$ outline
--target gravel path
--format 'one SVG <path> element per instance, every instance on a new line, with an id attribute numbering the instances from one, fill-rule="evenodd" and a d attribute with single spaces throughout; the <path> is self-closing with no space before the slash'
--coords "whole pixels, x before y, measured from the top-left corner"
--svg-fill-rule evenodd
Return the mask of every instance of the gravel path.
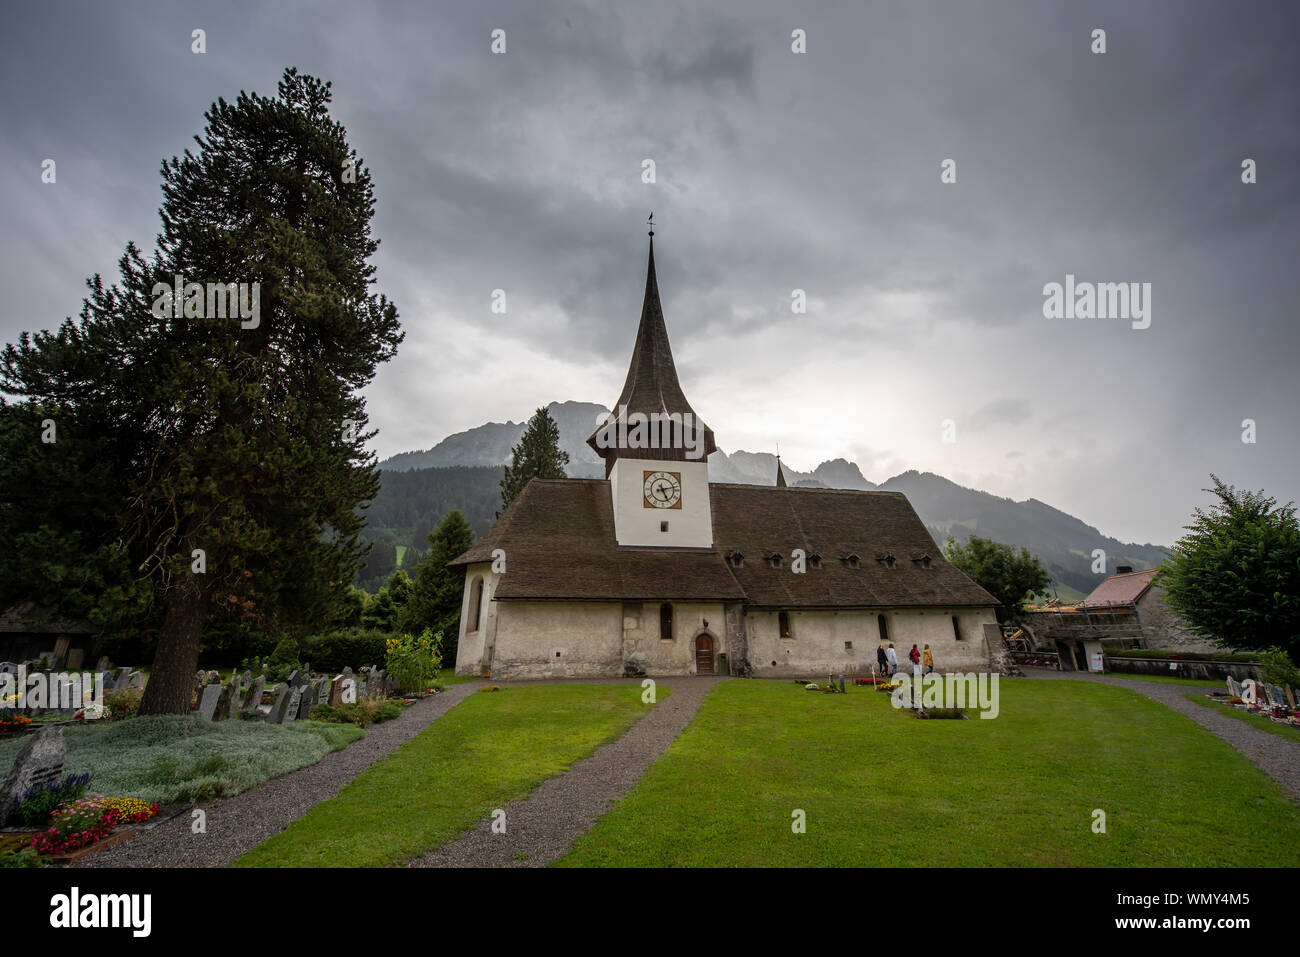
<path id="1" fill-rule="evenodd" d="M 449 685 L 444 691 L 407 707 L 396 719 L 369 727 L 364 737 L 341 750 L 327 754 L 317 763 L 275 778 L 238 795 L 201 806 L 206 813 L 206 834 L 191 833 L 192 814 L 183 813 L 148 830 L 138 830 L 130 840 L 89 856 L 74 866 L 91 867 L 217 867 L 226 865 L 279 832 L 317 804 L 332 797 L 360 773 L 414 737 L 482 685 L 482 680 Z"/>
<path id="2" fill-rule="evenodd" d="M 1277 782 L 1292 799 L 1300 803 L 1300 742 L 1259 729 L 1246 722 L 1232 718 L 1214 708 L 1203 707 L 1186 700 L 1183 695 L 1199 690 L 1192 686 L 1124 679 L 1113 676 L 1076 672 L 1064 672 L 1028 667 L 1025 673 L 1034 678 L 1045 679 L 1091 681 L 1116 685 L 1134 690 L 1179 712 L 1233 746 Z"/>
<path id="3" fill-rule="evenodd" d="M 506 834 L 492 834 L 490 818 L 482 819 L 474 831 L 407 864 L 413 867 L 542 867 L 564 856 L 575 841 L 635 785 L 652 762 L 659 757 L 686 727 L 709 692 L 723 677 L 674 677 L 656 679 L 660 686 L 670 687 L 673 692 L 621 736 L 570 767 L 567 772 L 547 780 L 527 797 L 504 806 Z"/>

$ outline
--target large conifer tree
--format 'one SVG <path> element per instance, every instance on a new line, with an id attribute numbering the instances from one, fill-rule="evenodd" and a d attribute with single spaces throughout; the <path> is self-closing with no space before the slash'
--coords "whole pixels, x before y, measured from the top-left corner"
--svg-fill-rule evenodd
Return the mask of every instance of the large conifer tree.
<path id="1" fill-rule="evenodd" d="M 536 410 L 519 442 L 512 450 L 512 461 L 505 469 L 500 485 L 502 492 L 502 512 L 532 478 L 566 478 L 565 466 L 569 461 L 569 454 L 559 449 L 558 427 L 547 408 L 543 407 Z"/>
<path id="2" fill-rule="evenodd" d="M 131 244 L 120 261 L 120 281 L 110 288 L 96 275 L 79 319 L 9 346 L 0 361 L 0 388 L 33 402 L 64 404 L 109 431 L 128 493 L 116 519 L 137 575 L 151 584 L 160 617 L 157 652 L 140 713 L 179 713 L 188 710 L 204 622 L 214 613 L 233 612 L 279 628 L 340 615 L 360 554 L 358 505 L 378 492 L 374 456 L 364 450 L 366 411 L 359 393 L 402 341 L 395 306 L 371 291 L 373 187 L 340 125 L 329 118 L 330 84 L 288 69 L 274 98 L 241 93 L 233 104 L 220 99 L 208 112 L 197 150 L 163 163 L 162 234 L 149 261 Z M 211 298 L 186 296 L 181 318 L 155 315 L 161 286 L 173 286 L 178 275 L 187 283 L 260 283 L 258 316 L 214 317 Z"/>
<path id="3" fill-rule="evenodd" d="M 402 620 L 402 630 L 418 635 L 424 628 L 443 633 L 442 654 L 444 665 L 454 667 L 458 646 L 458 635 L 465 573 L 448 569 L 446 564 L 473 546 L 476 537 L 461 510 L 453 509 L 444 516 L 437 529 L 428 535 L 429 550 L 417 568 L 411 597 Z"/>

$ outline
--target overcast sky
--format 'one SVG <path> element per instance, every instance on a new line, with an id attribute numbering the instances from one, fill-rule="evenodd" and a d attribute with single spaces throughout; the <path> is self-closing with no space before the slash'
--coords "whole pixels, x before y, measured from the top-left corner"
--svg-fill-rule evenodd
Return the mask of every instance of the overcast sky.
<path id="1" fill-rule="evenodd" d="M 1300 10 L 1295 3 L 1114 2 L 666 3 L 65 3 L 55 0 L 0 10 L 1 342 L 76 314 L 89 274 L 111 277 L 129 239 L 149 249 L 159 229 L 159 162 L 190 146 L 210 102 L 246 90 L 272 94 L 286 65 L 333 81 L 334 112 L 375 179 L 378 287 L 398 303 L 407 341 L 367 392 L 380 455 L 421 448 L 486 421 L 520 420 L 551 399 L 613 403 L 625 377 L 644 287 L 646 214 L 655 210 L 657 274 L 683 390 L 725 450 L 780 451 L 796 470 L 843 455 L 878 482 L 912 467 L 1014 499 L 1040 498 L 1122 539 L 1167 544 L 1179 536 L 1213 471 L 1229 483 L 1299 499 L 1296 278 L 1300 255 Z M 1151 283 L 1150 328 L 1122 320 L 1045 318 L 1043 286 L 1072 274 L 1080 281 Z M 57 160 L 57 183 L 41 184 L 43 159 Z M 807 314 L 791 313 L 792 290 L 806 290 Z M 1257 184 L 1241 183 L 1244 158 L 1257 161 Z M 191 53 L 193 29 L 206 30 L 206 54 Z M 507 292 L 507 314 L 490 312 L 496 288 Z M 506 53 L 490 52 L 492 30 L 505 30 Z M 1257 442 L 1242 443 L 1242 420 L 1256 420 Z M 806 53 L 792 53 L 792 30 L 806 30 Z M 943 160 L 956 161 L 956 183 L 941 183 Z M 642 183 L 644 159 L 655 160 L 657 183 Z M 1095 28 L 1105 29 L 1106 53 L 1091 52 Z"/>

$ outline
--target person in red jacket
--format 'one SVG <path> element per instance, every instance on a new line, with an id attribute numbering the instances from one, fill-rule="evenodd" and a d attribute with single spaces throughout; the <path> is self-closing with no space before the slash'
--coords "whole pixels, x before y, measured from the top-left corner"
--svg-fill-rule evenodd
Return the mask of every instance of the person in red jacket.
<path id="1" fill-rule="evenodd" d="M 921 655 L 916 644 L 915 643 L 909 653 L 909 657 L 914 667 L 914 672 L 921 662 Z"/>

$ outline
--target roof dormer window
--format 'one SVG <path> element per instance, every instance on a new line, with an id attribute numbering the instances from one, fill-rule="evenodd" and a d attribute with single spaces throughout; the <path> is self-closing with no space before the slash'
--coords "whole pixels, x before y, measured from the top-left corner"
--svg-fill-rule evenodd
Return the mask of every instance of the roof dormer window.
<path id="1" fill-rule="evenodd" d="M 881 564 L 888 568 L 894 568 L 896 564 L 896 557 L 891 553 L 885 553 L 884 555 L 878 556 L 876 560 Z"/>
<path id="2" fill-rule="evenodd" d="M 822 566 L 822 555 L 815 553 L 811 553 L 807 555 L 807 561 L 808 567 L 815 569 L 820 569 Z"/>
<path id="3" fill-rule="evenodd" d="M 923 568 L 927 569 L 931 567 L 932 561 L 931 557 L 927 554 L 922 555 L 911 559 L 913 563 Z"/>
<path id="4" fill-rule="evenodd" d="M 842 557 L 842 561 L 847 567 L 857 569 L 860 565 L 860 557 L 855 553 L 851 553 Z"/>
<path id="5" fill-rule="evenodd" d="M 765 558 L 770 567 L 775 568 L 781 568 L 783 564 L 783 556 L 779 553 L 772 553 Z"/>
<path id="6" fill-rule="evenodd" d="M 733 551 L 727 555 L 727 560 L 730 565 L 735 568 L 743 567 L 744 562 L 744 558 L 743 554 L 737 551 Z"/>

